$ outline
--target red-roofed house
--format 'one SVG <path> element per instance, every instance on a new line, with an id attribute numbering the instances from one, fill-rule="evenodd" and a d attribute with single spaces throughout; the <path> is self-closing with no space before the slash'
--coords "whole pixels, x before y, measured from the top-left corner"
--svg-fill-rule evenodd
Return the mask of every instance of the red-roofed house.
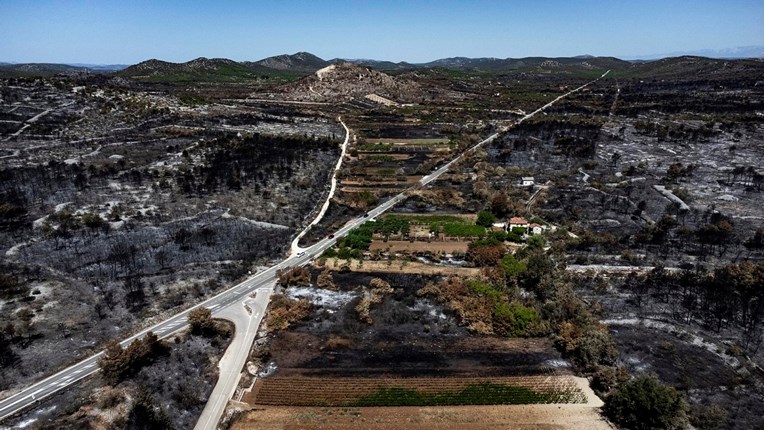
<path id="1" fill-rule="evenodd" d="M 529 223 L 525 218 L 519 217 L 511 217 L 508 223 L 508 228 L 511 230 L 516 227 L 520 227 L 527 228 L 529 227 Z"/>
<path id="2" fill-rule="evenodd" d="M 541 225 L 536 223 L 532 223 L 528 225 L 529 233 L 535 235 L 540 234 L 544 231 L 544 226 Z"/>

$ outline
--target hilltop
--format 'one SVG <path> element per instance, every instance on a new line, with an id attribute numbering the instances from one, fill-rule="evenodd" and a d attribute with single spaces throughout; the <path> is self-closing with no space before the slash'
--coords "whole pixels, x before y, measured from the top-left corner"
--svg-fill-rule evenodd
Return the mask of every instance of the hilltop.
<path id="1" fill-rule="evenodd" d="M 276 70 L 283 70 L 307 72 L 314 72 L 329 65 L 331 63 L 307 52 L 300 52 L 290 55 L 281 55 L 269 57 L 252 63 L 242 63 L 249 65 L 255 65 Z"/>
<path id="2" fill-rule="evenodd" d="M 654 78 L 685 76 L 707 77 L 722 73 L 748 73 L 752 67 L 761 67 L 762 59 L 729 59 L 725 60 L 694 56 L 669 57 L 658 60 L 640 60 L 628 61 L 613 57 L 599 57 L 588 55 L 569 57 L 480 58 L 458 57 L 444 58 L 424 63 L 381 61 L 370 59 L 347 59 L 335 58 L 327 61 L 309 52 L 298 52 L 294 54 L 272 56 L 256 61 L 239 62 L 223 58 L 198 58 L 184 63 L 176 63 L 153 59 L 127 67 L 121 65 L 57 64 L 36 63 L 24 64 L 0 63 L 0 77 L 51 76 L 62 73 L 88 72 L 93 73 L 112 73 L 120 77 L 155 83 L 267 81 L 272 84 L 298 80 L 333 65 L 341 66 L 336 70 L 342 73 L 350 64 L 370 70 L 386 72 L 401 75 L 426 71 L 438 71 L 443 74 L 461 73 L 472 74 L 556 73 L 586 76 L 598 74 L 610 69 L 615 75 Z M 390 82 L 381 78 L 379 83 Z"/>
<path id="3" fill-rule="evenodd" d="M 117 76 L 152 82 L 214 81 L 234 81 L 252 79 L 257 79 L 257 74 L 253 69 L 232 60 L 219 58 L 211 59 L 201 57 L 185 63 L 174 63 L 153 59 L 145 61 L 129 67 L 116 73 Z"/>
<path id="4" fill-rule="evenodd" d="M 362 98 L 370 94 L 374 94 L 400 102 L 406 102 L 420 99 L 426 95 L 420 84 L 406 77 L 396 77 L 365 67 L 350 63 L 337 63 L 318 70 L 313 74 L 303 78 L 296 82 L 285 85 L 280 90 L 291 98 L 301 100 L 321 101 L 357 98 Z"/>

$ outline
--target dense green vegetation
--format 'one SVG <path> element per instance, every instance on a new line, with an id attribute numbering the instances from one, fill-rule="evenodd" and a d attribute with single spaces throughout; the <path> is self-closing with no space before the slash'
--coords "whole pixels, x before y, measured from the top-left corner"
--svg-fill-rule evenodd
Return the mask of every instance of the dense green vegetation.
<path id="1" fill-rule="evenodd" d="M 687 411 L 688 406 L 683 395 L 677 392 L 674 388 L 663 385 L 656 377 L 643 375 L 636 378 L 619 386 L 612 395 L 607 398 L 604 408 L 605 414 L 615 422 L 631 430 L 685 429 L 688 425 Z"/>
<path id="2" fill-rule="evenodd" d="M 539 324 L 541 320 L 537 311 L 533 308 L 525 306 L 516 301 L 509 301 L 509 293 L 489 283 L 474 279 L 468 281 L 468 285 L 473 295 L 488 299 L 492 308 L 492 321 L 495 332 L 504 336 L 517 337 L 528 336 L 534 333 L 534 327 Z"/>
<path id="3" fill-rule="evenodd" d="M 372 154 L 374 155 L 369 155 L 364 158 L 364 160 L 374 161 L 379 162 L 389 162 L 394 161 L 394 157 L 390 155 L 382 154 Z"/>
<path id="4" fill-rule="evenodd" d="M 356 258 L 362 256 L 360 251 L 369 249 L 374 233 L 382 234 L 386 237 L 395 234 L 399 234 L 407 235 L 409 232 L 409 224 L 408 220 L 402 217 L 389 216 L 379 220 L 366 222 L 357 228 L 352 230 L 344 237 L 337 240 L 338 251 L 328 250 L 322 255 L 329 257 L 337 256 L 341 258 Z"/>
<path id="5" fill-rule="evenodd" d="M 384 218 L 387 220 L 395 220 L 395 222 L 408 225 L 413 224 L 428 225 L 431 232 L 437 233 L 442 232 L 447 236 L 462 237 L 481 237 L 485 236 L 485 227 L 478 225 L 474 225 L 469 218 L 451 215 L 391 215 Z"/>
<path id="6" fill-rule="evenodd" d="M 357 149 L 361 151 L 370 151 L 389 152 L 394 149 L 394 145 L 390 144 L 376 143 L 370 143 L 358 145 Z"/>
<path id="7" fill-rule="evenodd" d="M 447 406 L 470 405 L 515 404 L 538 404 L 564 402 L 577 402 L 581 400 L 573 392 L 548 392 L 540 393 L 524 387 L 487 382 L 478 384 L 471 384 L 456 392 L 447 392 L 431 393 L 397 387 L 387 388 L 381 388 L 377 391 L 367 395 L 355 402 L 352 406 Z"/>
<path id="8" fill-rule="evenodd" d="M 495 216 L 492 212 L 483 210 L 479 212 L 477 217 L 476 224 L 487 228 L 491 227 L 496 220 Z"/>
<path id="9" fill-rule="evenodd" d="M 443 224 L 443 232 L 446 236 L 465 237 L 481 237 L 485 236 L 485 229 L 482 225 L 459 224 L 448 224 Z"/>

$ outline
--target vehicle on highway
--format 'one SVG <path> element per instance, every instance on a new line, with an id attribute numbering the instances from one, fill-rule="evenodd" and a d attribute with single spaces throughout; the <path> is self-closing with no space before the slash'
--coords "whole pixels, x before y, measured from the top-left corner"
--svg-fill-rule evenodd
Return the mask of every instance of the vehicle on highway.
<path id="1" fill-rule="evenodd" d="M 334 234 L 329 234 L 328 237 L 328 239 L 332 239 L 334 238 Z"/>
<path id="2" fill-rule="evenodd" d="M 363 215 L 365 218 L 369 216 L 369 213 L 366 213 Z"/>
<path id="3" fill-rule="evenodd" d="M 296 255 L 297 257 L 301 257 L 306 254 L 305 253 L 304 251 L 303 251 L 298 252 Z"/>

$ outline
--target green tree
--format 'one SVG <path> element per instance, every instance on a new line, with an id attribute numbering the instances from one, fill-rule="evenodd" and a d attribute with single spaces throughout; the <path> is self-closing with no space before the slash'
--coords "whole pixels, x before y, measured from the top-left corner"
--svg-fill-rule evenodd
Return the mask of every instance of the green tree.
<path id="1" fill-rule="evenodd" d="M 516 277 L 522 273 L 526 271 L 526 264 L 516 259 L 515 256 L 508 254 L 501 259 L 501 265 L 505 273 L 510 277 Z"/>
<path id="2" fill-rule="evenodd" d="M 500 216 L 507 216 L 511 210 L 510 206 L 510 202 L 506 194 L 502 193 L 497 193 L 493 198 L 491 202 L 491 212 Z"/>
<path id="3" fill-rule="evenodd" d="M 494 307 L 493 316 L 493 323 L 494 329 L 498 334 L 512 337 L 527 336 L 531 335 L 530 331 L 540 320 L 539 314 L 534 309 L 515 303 L 497 302 Z"/>
<path id="4" fill-rule="evenodd" d="M 545 242 L 544 238 L 538 235 L 532 235 L 534 236 L 529 236 L 526 240 L 527 245 L 530 249 L 535 250 L 544 248 Z"/>
<path id="5" fill-rule="evenodd" d="M 606 400 L 604 408 L 605 414 L 616 423 L 632 430 L 665 430 L 684 429 L 690 424 L 687 415 L 688 407 L 684 396 L 673 388 L 664 385 L 654 376 L 641 375 L 617 388 L 613 395 L 609 396 Z"/>
<path id="6" fill-rule="evenodd" d="M 480 211 L 476 220 L 476 224 L 487 228 L 491 227 L 496 220 L 496 218 L 492 212 L 488 211 Z"/>

